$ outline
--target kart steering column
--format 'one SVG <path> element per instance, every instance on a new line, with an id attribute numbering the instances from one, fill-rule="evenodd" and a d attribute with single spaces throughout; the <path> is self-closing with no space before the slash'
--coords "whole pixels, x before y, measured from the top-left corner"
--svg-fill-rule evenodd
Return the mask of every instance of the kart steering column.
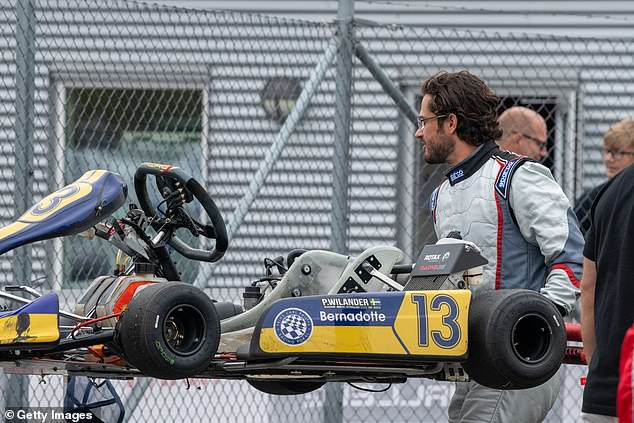
<path id="1" fill-rule="evenodd" d="M 161 229 L 152 240 L 150 247 L 154 253 L 163 271 L 163 276 L 170 281 L 181 281 L 179 273 L 169 253 L 166 242 L 172 238 L 173 235 Z"/>

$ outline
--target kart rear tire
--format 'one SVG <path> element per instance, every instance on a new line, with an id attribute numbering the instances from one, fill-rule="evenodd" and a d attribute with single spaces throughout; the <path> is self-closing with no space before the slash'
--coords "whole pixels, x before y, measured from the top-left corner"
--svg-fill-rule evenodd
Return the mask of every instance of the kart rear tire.
<path id="1" fill-rule="evenodd" d="M 524 389 L 540 385 L 550 379 L 558 370 L 563 360 L 566 344 L 565 326 L 561 315 L 553 303 L 544 296 L 533 291 L 508 289 L 483 293 L 472 300 L 469 316 L 469 359 L 463 366 L 471 378 L 480 384 L 495 389 Z"/>
<path id="2" fill-rule="evenodd" d="M 145 375 L 162 379 L 179 379 L 196 376 L 208 368 L 218 348 L 220 337 L 220 322 L 211 299 L 199 289 L 189 284 L 177 282 L 165 282 L 144 286 L 134 297 L 118 321 L 115 340 L 122 350 L 126 360 Z"/>
<path id="3" fill-rule="evenodd" d="M 302 382 L 290 381 L 286 382 L 276 381 L 252 380 L 246 380 L 250 385 L 256 389 L 262 392 L 273 395 L 299 395 L 309 393 L 322 387 L 326 382 Z"/>

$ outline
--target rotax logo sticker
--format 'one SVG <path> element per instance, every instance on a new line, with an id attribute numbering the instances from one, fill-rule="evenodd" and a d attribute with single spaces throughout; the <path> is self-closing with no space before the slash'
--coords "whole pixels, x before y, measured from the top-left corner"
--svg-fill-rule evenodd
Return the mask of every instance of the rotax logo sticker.
<path id="1" fill-rule="evenodd" d="M 279 340 L 288 345 L 295 346 L 300 345 L 307 341 L 312 334 L 313 328 L 313 321 L 309 314 L 303 310 L 296 308 L 290 308 L 282 310 L 275 318 L 273 326 L 274 326 L 275 333 Z"/>

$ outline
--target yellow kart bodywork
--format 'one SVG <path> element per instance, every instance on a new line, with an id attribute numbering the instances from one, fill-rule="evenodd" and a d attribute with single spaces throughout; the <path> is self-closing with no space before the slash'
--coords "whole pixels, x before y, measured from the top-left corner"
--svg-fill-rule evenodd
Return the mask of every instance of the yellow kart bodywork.
<path id="1" fill-rule="evenodd" d="M 389 357 L 427 357 L 454 361 L 466 356 L 468 347 L 468 318 L 471 295 L 470 290 L 449 290 L 445 291 L 416 291 L 367 293 L 343 296 L 327 296 L 296 298 L 289 301 L 281 301 L 271 308 L 261 323 L 261 329 L 255 331 L 257 347 L 262 353 L 311 354 L 379 355 Z"/>

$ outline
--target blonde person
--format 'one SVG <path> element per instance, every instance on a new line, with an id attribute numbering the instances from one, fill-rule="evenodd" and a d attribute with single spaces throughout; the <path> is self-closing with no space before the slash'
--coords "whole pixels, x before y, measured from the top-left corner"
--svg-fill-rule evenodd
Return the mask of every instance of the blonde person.
<path id="1" fill-rule="evenodd" d="M 606 175 L 609 180 L 625 168 L 634 163 L 634 118 L 630 117 L 622 120 L 611 126 L 604 135 L 602 149 L 603 163 L 605 167 Z M 576 202 L 574 211 L 579 221 L 580 227 L 585 236 L 591 226 L 591 208 L 593 203 L 599 192 L 603 189 L 607 182 L 605 182 L 597 186 L 584 192 Z"/>

